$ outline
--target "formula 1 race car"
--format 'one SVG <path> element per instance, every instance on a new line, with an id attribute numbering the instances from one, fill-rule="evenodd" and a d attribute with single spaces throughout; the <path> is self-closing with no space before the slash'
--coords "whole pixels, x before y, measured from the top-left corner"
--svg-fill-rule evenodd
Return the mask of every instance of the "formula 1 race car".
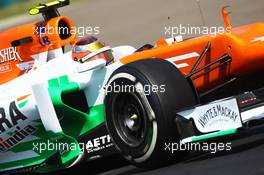
<path id="1" fill-rule="evenodd" d="M 159 166 L 177 159 L 184 155 L 180 151 L 175 155 L 170 154 L 164 150 L 164 143 L 179 142 L 185 143 L 204 140 L 237 133 L 244 128 L 262 124 L 263 103 L 263 90 L 249 91 L 263 86 L 262 75 L 264 52 L 264 23 L 252 24 L 235 28 L 231 28 L 226 10 L 222 11 L 226 27 L 230 29 L 230 33 L 219 34 L 215 36 L 206 36 L 180 41 L 173 38 L 157 40 L 155 47 L 148 44 L 138 49 L 128 46 L 121 46 L 112 48 L 102 43 L 95 37 L 76 39 L 75 27 L 69 18 L 60 15 L 57 9 L 69 4 L 69 0 L 58 0 L 53 2 L 41 5 L 28 11 L 32 15 L 43 14 L 44 20 L 40 22 L 24 25 L 0 33 L 0 78 L 0 98 L 0 171 L 9 173 L 28 172 L 46 172 L 71 167 L 82 161 L 91 160 L 113 154 L 120 153 L 128 160 L 137 166 L 152 167 Z M 244 91 L 248 92 L 238 96 L 224 98 Z M 67 45 L 72 47 L 72 51 L 66 52 Z"/>

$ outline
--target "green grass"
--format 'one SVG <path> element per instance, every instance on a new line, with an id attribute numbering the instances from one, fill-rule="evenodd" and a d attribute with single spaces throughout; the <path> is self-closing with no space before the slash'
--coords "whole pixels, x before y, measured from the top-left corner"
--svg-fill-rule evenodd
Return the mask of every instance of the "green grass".
<path id="1" fill-rule="evenodd" d="M 39 5 L 39 3 L 45 3 L 54 1 L 52 0 L 28 0 L 30 1 L 15 4 L 8 7 L 2 8 L 0 8 L 0 20 L 13 16 L 23 14 L 28 14 L 28 10 L 31 8 L 35 7 Z M 75 3 L 78 0 L 74 0 Z"/>

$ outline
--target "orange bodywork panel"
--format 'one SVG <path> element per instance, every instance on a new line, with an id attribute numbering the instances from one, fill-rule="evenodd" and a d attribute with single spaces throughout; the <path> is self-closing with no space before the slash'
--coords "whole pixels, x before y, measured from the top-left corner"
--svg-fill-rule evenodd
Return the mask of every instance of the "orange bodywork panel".
<path id="1" fill-rule="evenodd" d="M 190 76 L 195 86 L 201 93 L 225 82 L 232 77 L 238 77 L 251 74 L 262 71 L 264 67 L 264 23 L 256 23 L 243 26 L 232 29 L 228 17 L 228 12 L 222 11 L 224 18 L 225 26 L 230 28 L 228 32 L 227 31 L 223 34 L 211 35 L 188 39 L 181 42 L 174 42 L 169 44 L 166 39 L 161 39 L 156 42 L 156 47 L 152 49 L 138 52 L 120 59 L 123 64 L 127 64 L 139 60 L 151 58 L 171 59 L 176 65 L 184 75 L 188 75 L 205 49 L 209 42 L 211 47 L 206 53 L 196 69 L 202 68 L 218 59 L 224 55 L 228 55 L 230 61 L 225 64 L 221 65 L 221 62 L 208 66 L 202 70 Z M 65 34 L 65 29 L 71 30 L 74 26 L 68 17 L 62 16 L 53 18 L 46 22 L 33 23 L 14 28 L 0 34 L 0 84 L 5 83 L 25 73 L 28 69 L 22 69 L 18 66 L 22 64 L 33 64 L 34 60 L 33 56 L 40 53 L 50 51 L 64 46 L 68 44 L 73 44 L 77 41 L 75 33 Z M 25 38 L 28 40 L 25 43 L 13 45 L 14 41 L 18 41 Z M 179 59 L 184 56 L 187 58 Z M 42 32 L 43 29 L 47 31 Z"/>
<path id="2" fill-rule="evenodd" d="M 21 70 L 18 65 L 22 63 L 26 63 L 30 64 L 30 62 L 35 60 L 31 57 L 34 55 L 51 50 L 56 49 L 71 43 L 74 43 L 77 37 L 73 34 L 66 36 L 60 32 L 64 31 L 58 31 L 59 27 L 71 29 L 73 26 L 72 22 L 66 17 L 62 16 L 51 19 L 47 22 L 42 22 L 27 24 L 16 28 L 10 29 L 4 32 L 0 33 L 0 84 L 7 82 L 23 74 L 26 70 Z M 18 46 L 12 46 L 11 43 L 17 40 L 25 39 L 26 37 L 29 41 L 25 43 Z"/>
<path id="3" fill-rule="evenodd" d="M 162 39 L 156 42 L 157 47 L 153 49 L 144 51 L 125 57 L 120 61 L 124 64 L 138 60 L 150 58 L 157 58 L 168 59 L 179 56 L 194 53 L 198 53 L 198 55 L 194 57 L 182 60 L 175 61 L 176 65 L 185 64 L 189 65 L 178 69 L 185 75 L 190 74 L 191 69 L 203 51 L 206 45 L 210 42 L 211 46 L 197 68 L 198 69 L 212 62 L 227 53 L 231 59 L 231 62 L 215 69 L 204 75 L 201 74 L 204 73 L 209 69 L 216 65 L 213 65 L 192 76 L 194 84 L 199 91 L 203 92 L 224 82 L 229 78 L 235 76 L 237 77 L 255 73 L 264 70 L 264 23 L 256 23 L 235 28 L 232 29 L 230 33 L 219 34 L 215 36 L 204 36 L 190 39 L 180 42 L 175 42 L 171 45 Z M 202 76 L 196 79 L 195 76 L 199 75 L 200 73 Z"/>

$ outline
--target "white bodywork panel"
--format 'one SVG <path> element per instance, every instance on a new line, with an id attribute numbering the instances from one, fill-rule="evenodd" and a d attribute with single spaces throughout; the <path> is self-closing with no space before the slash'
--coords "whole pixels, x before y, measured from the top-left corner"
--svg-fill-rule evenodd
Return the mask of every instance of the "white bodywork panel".
<path id="1" fill-rule="evenodd" d="M 73 61 L 71 52 L 63 54 L 62 53 L 61 49 L 54 50 L 52 53 L 42 53 L 33 56 L 35 62 L 29 64 L 33 65 L 33 69 L 17 78 L 4 84 L 0 85 L 0 107 L 4 109 L 5 114 L 2 113 L 6 119 L 12 123 L 12 119 L 9 113 L 11 104 L 19 109 L 24 119 L 20 119 L 17 123 L 9 127 L 4 123 L 2 123 L 2 133 L 0 130 L 0 142 L 10 138 L 9 133 L 18 130 L 30 127 L 32 132 L 30 134 L 35 132 L 34 128 L 41 123 L 35 121 L 41 121 L 46 131 L 51 131 L 55 133 L 62 131 L 62 130 L 48 91 L 48 80 L 61 77 L 62 76 L 67 76 L 70 82 L 74 82 L 79 85 L 80 89 L 84 91 L 89 106 L 101 105 L 103 103 L 105 95 L 103 88 L 111 75 L 116 69 L 123 65 L 119 60 L 122 57 L 132 53 L 135 49 L 129 46 L 125 46 L 123 47 L 113 48 L 114 55 L 117 56 L 114 63 L 107 65 L 103 59 L 94 60 L 83 64 Z M 8 149 L 0 150 L 0 163 L 3 163 L 11 161 L 16 161 L 37 156 L 34 151 L 22 152 L 19 154 L 15 154 Z M 20 143 L 27 141 L 40 139 L 32 135 L 28 135 L 28 136 L 19 142 Z M 21 69 L 28 69 L 29 63 L 18 65 Z M 16 115 L 16 111 L 14 111 L 14 115 Z"/>

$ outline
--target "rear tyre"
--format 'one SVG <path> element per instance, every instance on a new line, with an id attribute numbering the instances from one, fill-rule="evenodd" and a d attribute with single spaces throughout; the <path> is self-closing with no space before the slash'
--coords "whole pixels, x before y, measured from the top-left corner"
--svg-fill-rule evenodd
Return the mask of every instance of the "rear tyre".
<path id="1" fill-rule="evenodd" d="M 147 59 L 127 64 L 121 67 L 114 72 L 110 78 L 107 87 L 107 94 L 105 99 L 106 115 L 106 123 L 109 132 L 115 145 L 122 155 L 133 164 L 140 167 L 146 167 L 151 168 L 164 165 L 180 159 L 182 156 L 180 151 L 173 154 L 167 150 L 165 152 L 165 144 L 179 141 L 180 137 L 177 131 L 175 120 L 176 112 L 181 109 L 196 104 L 196 97 L 189 83 L 177 68 L 172 64 L 164 60 L 158 59 Z"/>

